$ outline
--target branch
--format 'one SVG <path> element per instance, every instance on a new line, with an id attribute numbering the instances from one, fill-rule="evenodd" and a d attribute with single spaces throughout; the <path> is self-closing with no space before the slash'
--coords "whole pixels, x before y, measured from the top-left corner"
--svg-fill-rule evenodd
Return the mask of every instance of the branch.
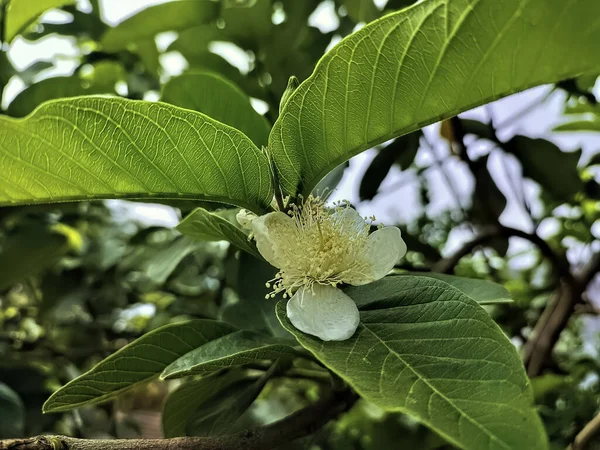
<path id="1" fill-rule="evenodd" d="M 81 439 L 64 436 L 57 436 L 49 435 L 23 439 L 0 440 L 0 450 L 152 450 L 269 450 L 290 442 L 298 438 L 312 434 L 317 431 L 335 417 L 351 408 L 357 398 L 351 390 L 345 390 L 332 393 L 318 402 L 272 424 L 247 430 L 231 435 L 208 437 L 185 437 L 166 439 L 126 439 L 104 440 Z"/>
<path id="2" fill-rule="evenodd" d="M 466 243 L 456 252 L 451 256 L 442 260 L 435 264 L 432 270 L 435 272 L 446 273 L 451 273 L 460 260 L 465 256 L 469 254 L 476 248 L 496 238 L 501 237 L 507 238 L 512 237 L 518 237 L 529 241 L 535 245 L 540 251 L 552 264 L 559 277 L 565 278 L 571 280 L 572 278 L 566 258 L 562 258 L 541 238 L 537 234 L 525 232 L 525 231 L 501 225 L 485 227 L 474 239 Z"/>
<path id="3" fill-rule="evenodd" d="M 578 433 L 571 447 L 571 450 L 585 450 L 592 441 L 592 440 L 600 431 L 600 412 Z"/>

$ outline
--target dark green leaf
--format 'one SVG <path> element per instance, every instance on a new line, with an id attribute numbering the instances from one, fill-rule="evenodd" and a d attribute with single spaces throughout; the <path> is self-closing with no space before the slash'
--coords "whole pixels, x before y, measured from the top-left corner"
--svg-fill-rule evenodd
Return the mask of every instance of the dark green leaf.
<path id="1" fill-rule="evenodd" d="M 8 386 L 0 381 L 0 439 L 2 439 L 22 437 L 25 432 L 25 412 L 23 403 L 19 395 Z"/>
<path id="2" fill-rule="evenodd" d="M 270 127 L 265 118 L 257 113 L 252 106 L 247 95 L 235 85 L 215 73 L 205 72 L 188 72 L 172 79 L 163 87 L 162 100 L 175 105 L 200 112 L 218 121 L 231 126 L 241 131 L 253 141 L 259 148 L 267 145 Z"/>
<path id="3" fill-rule="evenodd" d="M 515 136 L 503 147 L 515 156 L 521 164 L 523 169 L 523 175 L 534 180 L 541 185 L 543 189 L 558 201 L 569 201 L 579 192 L 583 189 L 583 183 L 579 175 L 577 165 L 581 155 L 581 150 L 573 152 L 564 152 L 557 146 L 551 142 L 543 139 L 535 139 L 524 136 Z"/>
<path id="4" fill-rule="evenodd" d="M 54 393 L 46 402 L 43 408 L 44 412 L 57 412 L 70 410 L 84 405 L 100 403 L 110 399 L 135 386 L 156 377 L 170 364 L 181 356 L 210 341 L 235 331 L 234 327 L 225 323 L 211 320 L 191 320 L 167 325 L 152 331 L 129 344 L 99 363 L 94 368 L 73 380 Z"/>
<path id="5" fill-rule="evenodd" d="M 167 379 L 180 378 L 186 376 L 214 371 L 226 367 L 261 362 L 268 360 L 276 360 L 282 357 L 294 357 L 298 353 L 291 347 L 282 343 L 279 339 L 249 330 L 240 330 L 213 341 L 186 354 L 172 363 L 163 372 L 160 378 Z"/>
<path id="6" fill-rule="evenodd" d="M 437 279 L 446 283 L 459 290 L 476 302 L 481 305 L 504 303 L 511 303 L 510 293 L 501 285 L 485 280 L 468 278 L 432 272 L 410 272 L 409 276 L 423 276 Z"/>
<path id="7" fill-rule="evenodd" d="M 346 381 L 365 399 L 389 411 L 399 411 L 412 415 L 460 448 L 477 450 L 488 449 L 527 450 L 548 448 L 544 430 L 533 406 L 532 392 L 517 351 L 485 311 L 472 299 L 443 282 L 426 277 L 386 277 L 369 285 L 347 289 L 346 293 L 360 304 L 361 322 L 355 335 L 347 341 L 326 342 L 298 331 L 286 318 L 284 301 L 278 304 L 277 313 L 284 326 L 323 363 Z"/>
<path id="8" fill-rule="evenodd" d="M 376 19 L 381 15 L 381 11 L 376 6 L 372 0 L 343 0 L 342 3 L 345 7 L 351 19 L 356 23 L 363 22 L 370 22 Z"/>

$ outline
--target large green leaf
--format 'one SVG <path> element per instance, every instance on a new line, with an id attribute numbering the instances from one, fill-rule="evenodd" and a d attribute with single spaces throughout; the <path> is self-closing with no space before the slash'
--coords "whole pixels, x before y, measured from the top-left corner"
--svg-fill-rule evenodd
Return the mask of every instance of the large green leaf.
<path id="1" fill-rule="evenodd" d="M 75 3 L 75 0 L 9 0 L 6 11 L 5 26 L 4 36 L 0 36 L 0 40 L 9 43 L 22 31 L 33 22 L 42 14 L 46 11 L 53 8 L 58 8 L 70 4 Z"/>
<path id="2" fill-rule="evenodd" d="M 0 439 L 21 437 L 25 431 L 25 409 L 22 401 L 18 394 L 12 390 L 9 386 L 0 381 Z"/>
<path id="3" fill-rule="evenodd" d="M 445 274 L 432 272 L 411 272 L 409 276 L 421 276 L 438 279 L 446 283 L 459 290 L 481 305 L 485 305 L 503 303 L 511 303 L 510 293 L 501 285 L 496 283 L 485 280 L 468 278 Z"/>
<path id="4" fill-rule="evenodd" d="M 127 49 L 131 43 L 151 38 L 162 32 L 183 30 L 203 23 L 207 23 L 215 20 L 219 17 L 220 5 L 218 1 L 208 0 L 178 0 L 149 7 L 126 19 L 113 28 L 109 29 L 101 39 L 102 48 L 109 53 Z"/>
<path id="5" fill-rule="evenodd" d="M 281 357 L 293 357 L 297 355 L 296 351 L 291 347 L 282 343 L 279 339 L 249 330 L 240 330 L 217 339 L 184 355 L 172 363 L 163 371 L 161 378 L 166 379 L 179 378 L 195 374 L 200 374 L 231 366 L 260 362 L 267 360 L 275 360 Z"/>
<path id="6" fill-rule="evenodd" d="M 102 361 L 89 371 L 71 381 L 53 394 L 46 402 L 43 408 L 44 412 L 58 412 L 73 409 L 83 405 L 99 403 L 115 397 L 126 390 L 157 376 L 170 364 L 184 354 L 210 341 L 235 331 L 234 327 L 225 323 L 211 320 L 191 320 L 167 325 L 149 332 Z"/>
<path id="7" fill-rule="evenodd" d="M 162 100 L 175 105 L 203 113 L 214 119 L 231 126 L 243 132 L 259 147 L 267 145 L 270 127 L 265 118 L 257 113 L 252 106 L 247 95 L 235 85 L 217 74 L 208 72 L 188 72 L 177 77 L 173 78 L 163 87 Z"/>
<path id="8" fill-rule="evenodd" d="M 251 254 L 257 258 L 262 259 L 255 245 L 242 230 L 234 225 L 226 216 L 231 214 L 231 210 L 227 210 L 214 213 L 201 208 L 196 208 L 177 226 L 177 230 L 186 236 L 202 241 L 214 241 L 227 240 L 239 248 Z M 235 216 L 230 219 L 235 220 Z"/>
<path id="9" fill-rule="evenodd" d="M 477 450 L 488 449 L 526 450 L 547 448 L 544 431 L 533 406 L 532 392 L 517 351 L 490 317 L 475 301 L 443 282 L 426 277 L 388 277 L 366 286 L 350 288 L 345 292 L 360 304 L 361 322 L 355 335 L 347 341 L 325 342 L 296 330 L 285 315 L 285 302 L 278 303 L 277 313 L 284 326 L 324 364 L 345 380 L 364 398 L 389 411 L 399 411 L 412 415 L 460 448 Z"/>
<path id="10" fill-rule="evenodd" d="M 273 128 L 270 138 L 270 147 L 285 193 L 294 195 L 299 191 L 306 193 L 332 168 L 361 151 L 387 140 L 482 104 L 531 87 L 598 70 L 600 66 L 600 25 L 597 20 L 600 4 L 597 0 L 507 0 L 502 2 L 486 0 L 427 0 L 373 22 L 343 40 L 321 59 L 314 72 L 294 93 Z"/>
<path id="11" fill-rule="evenodd" d="M 161 103 L 98 97 L 80 97 L 48 102 L 23 119 L 0 117 L 0 164 L 3 170 L 0 176 L 0 205 L 41 203 L 102 198 L 158 198 L 211 200 L 234 204 L 259 212 L 269 206 L 272 199 L 271 173 L 267 157 L 243 134 L 202 114 Z"/>

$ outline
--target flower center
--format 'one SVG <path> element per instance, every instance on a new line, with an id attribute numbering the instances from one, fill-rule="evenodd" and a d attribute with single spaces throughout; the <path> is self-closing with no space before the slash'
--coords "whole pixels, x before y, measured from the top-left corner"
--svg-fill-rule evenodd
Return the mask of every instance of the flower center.
<path id="1" fill-rule="evenodd" d="M 291 203 L 287 214 L 293 219 L 293 227 L 290 227 L 290 236 L 277 246 L 276 250 L 284 263 L 275 277 L 266 285 L 274 290 L 266 296 L 272 298 L 278 293 L 283 292 L 285 297 L 290 296 L 300 287 L 305 286 L 311 289 L 314 284 L 337 286 L 350 274 L 363 273 L 367 266 L 362 260 L 361 255 L 367 243 L 371 224 L 359 217 L 346 201 L 340 202 L 331 207 L 326 206 L 324 200 L 318 197 L 309 196 L 300 206 Z"/>

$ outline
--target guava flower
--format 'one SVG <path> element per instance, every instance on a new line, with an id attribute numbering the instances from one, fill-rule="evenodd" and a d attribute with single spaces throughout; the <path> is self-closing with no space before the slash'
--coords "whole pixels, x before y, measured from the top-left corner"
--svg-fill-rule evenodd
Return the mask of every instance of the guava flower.
<path id="1" fill-rule="evenodd" d="M 397 227 L 382 227 L 370 234 L 370 223 L 343 201 L 329 208 L 321 198 L 310 196 L 299 206 L 292 204 L 287 214 L 279 211 L 258 216 L 242 209 L 237 217 L 239 223 L 250 231 L 259 252 L 269 263 L 279 269 L 274 279 L 265 284 L 274 290 L 266 296 L 271 299 L 281 292 L 284 298 L 290 298 L 287 304 L 287 315 L 292 324 L 301 331 L 316 336 L 325 341 L 348 339 L 353 335 L 359 325 L 359 313 L 355 302 L 339 288 L 339 284 L 364 285 L 383 278 L 406 253 L 406 246 Z"/>

